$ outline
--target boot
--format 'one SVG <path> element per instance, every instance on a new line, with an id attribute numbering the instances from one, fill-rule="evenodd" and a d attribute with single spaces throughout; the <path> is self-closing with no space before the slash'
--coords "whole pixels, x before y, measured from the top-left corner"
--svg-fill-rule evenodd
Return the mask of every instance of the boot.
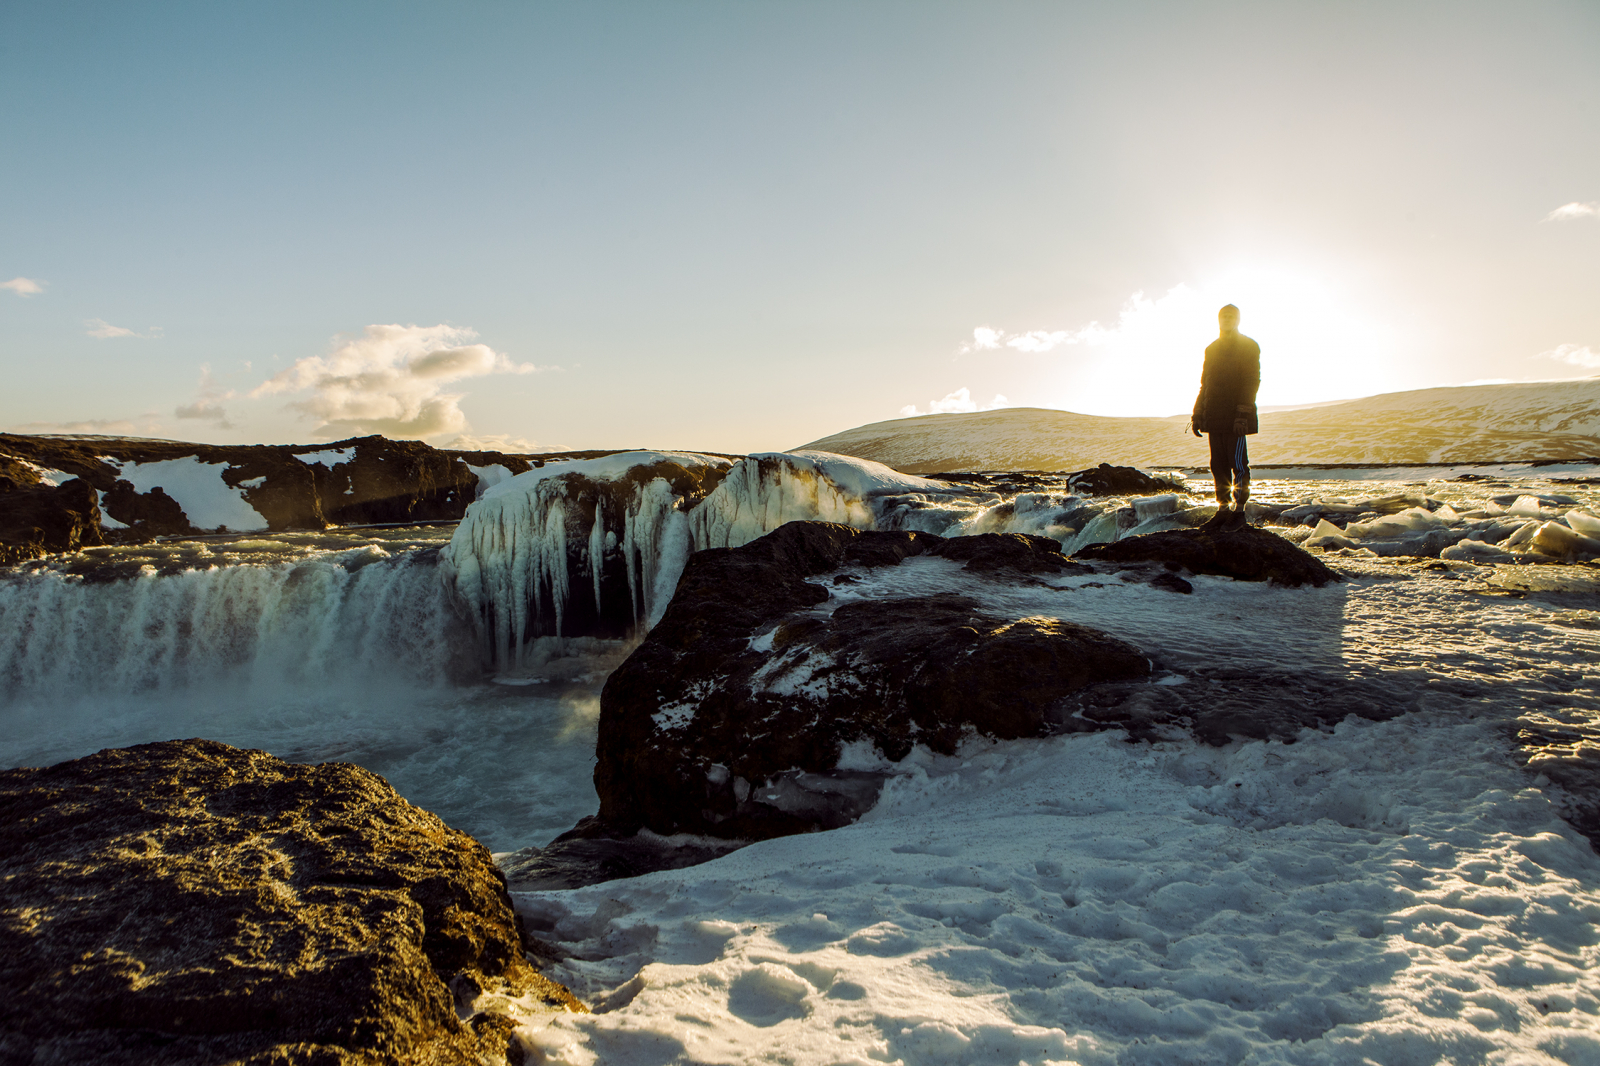
<path id="1" fill-rule="evenodd" d="M 1232 493 L 1233 501 L 1233 509 L 1228 522 L 1223 528 L 1227 532 L 1237 531 L 1249 524 L 1245 512 L 1246 504 L 1250 496 L 1249 485 L 1247 481 L 1241 481 L 1234 484 Z"/>
<path id="2" fill-rule="evenodd" d="M 1218 532 L 1229 520 L 1233 513 L 1224 504 L 1219 506 L 1216 513 L 1198 528 L 1205 532 Z"/>

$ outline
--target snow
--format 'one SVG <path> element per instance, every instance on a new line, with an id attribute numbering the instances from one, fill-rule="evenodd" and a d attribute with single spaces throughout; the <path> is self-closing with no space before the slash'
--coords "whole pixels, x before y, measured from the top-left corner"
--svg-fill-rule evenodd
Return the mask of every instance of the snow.
<path id="1" fill-rule="evenodd" d="M 514 894 L 528 928 L 567 957 L 547 971 L 596 1006 L 596 1013 L 531 1023 L 522 1036 L 551 1063 L 765 1062 L 814 1063 L 1273 1063 L 1592 1062 L 1600 1051 L 1600 858 L 1558 818 L 1559 795 L 1506 759 L 1508 725 L 1527 714 L 1592 723 L 1600 712 L 1600 635 L 1534 603 L 1489 596 L 1494 568 L 1401 578 L 1386 563 L 1355 564 L 1351 583 L 1299 591 L 1199 577 L 1193 597 L 1079 576 L 1031 586 L 974 580 L 947 560 L 923 558 L 855 574 L 823 609 L 854 599 L 960 588 L 997 614 L 1067 617 L 1133 640 L 1166 665 L 1310 671 L 1375 679 L 1421 709 L 1383 724 L 1349 719 L 1327 734 L 1305 730 L 1295 744 L 1242 742 L 1211 749 L 1184 738 L 1132 746 L 1111 733 L 1001 743 L 973 740 L 951 759 L 919 750 L 897 765 L 856 744 L 840 766 L 892 773 L 881 803 L 850 828 L 759 843 L 709 864 L 571 891 Z M 1508 568 L 1581 575 L 1583 567 Z"/>
<path id="2" fill-rule="evenodd" d="M 687 467 L 697 467 L 712 464 L 728 465 L 729 460 L 697 453 L 661 451 L 633 451 L 616 453 L 598 458 L 549 462 L 504 480 L 486 490 L 483 498 L 494 499 L 502 496 L 528 493 L 540 482 L 568 474 L 578 474 L 590 480 L 607 481 L 625 477 L 636 468 L 663 462 L 672 462 Z"/>
<path id="3" fill-rule="evenodd" d="M 1262 413 L 1261 434 L 1250 441 L 1253 464 L 1261 476 L 1278 476 L 1268 468 L 1281 464 L 1482 464 L 1482 460 L 1512 457 L 1523 462 L 1498 464 L 1522 476 L 1550 476 L 1549 469 L 1529 470 L 1528 461 L 1572 461 L 1600 455 L 1600 377 L 1581 380 L 1444 388 L 1381 395 L 1317 408 Z M 919 416 L 869 424 L 837 433 L 803 446 L 875 460 L 904 471 L 1079 470 L 1104 461 L 1130 465 L 1203 467 L 1208 463 L 1207 444 L 1186 432 L 1187 412 L 1164 418 L 1113 418 L 1034 408 L 1007 408 L 993 411 Z M 1380 476 L 1407 481 L 1430 474 L 1392 470 Z M 1201 352 L 1195 351 L 1197 380 Z"/>
<path id="4" fill-rule="evenodd" d="M 231 531 L 253 531 L 267 529 L 267 523 L 261 514 L 245 500 L 243 490 L 228 485 L 221 479 L 228 463 L 203 463 L 196 455 L 145 463 L 101 458 L 119 467 L 118 478 L 130 482 L 138 493 L 145 493 L 160 487 L 181 506 L 191 525 L 200 529 L 213 530 L 224 527 Z"/>
<path id="5" fill-rule="evenodd" d="M 475 474 L 478 479 L 476 498 L 481 498 L 486 491 L 513 476 L 509 468 L 502 464 L 493 464 L 481 466 L 467 464 L 470 470 Z"/>
<path id="6" fill-rule="evenodd" d="M 78 476 L 67 472 L 45 467 L 25 460 L 17 459 L 15 461 L 33 470 L 39 477 L 42 484 L 57 487 Z"/>
<path id="7" fill-rule="evenodd" d="M 1131 640 L 1158 662 L 1157 684 L 1191 693 L 1223 671 L 1316 676 L 1375 684 L 1409 712 L 1384 724 L 1349 719 L 1331 732 L 1210 748 L 1182 738 L 1132 745 L 1113 733 L 997 743 L 974 739 L 949 759 L 920 749 L 898 764 L 855 744 L 840 767 L 890 774 L 883 801 L 853 827 L 759 843 L 702 866 L 568 891 L 515 894 L 530 931 L 566 955 L 549 970 L 597 1009 L 521 1030 L 548 1063 L 1120 1063 L 1593 1063 L 1600 1058 L 1600 859 L 1559 817 L 1564 793 L 1515 762 L 1515 733 L 1532 725 L 1593 737 L 1600 714 L 1600 619 L 1585 596 L 1600 594 L 1600 568 L 1532 559 L 1509 543 L 1557 519 L 1506 516 L 1490 496 L 1554 495 L 1551 485 L 1378 487 L 1353 500 L 1321 483 L 1257 484 L 1262 498 L 1306 508 L 1294 533 L 1423 511 L 1444 525 L 1404 536 L 1476 530 L 1442 550 L 1440 571 L 1378 558 L 1328 557 L 1351 580 L 1321 589 L 1286 589 L 1198 576 L 1190 597 L 1088 574 L 1023 585 L 979 578 L 943 558 L 854 572 L 822 610 L 856 599 L 961 589 L 994 616 L 1066 618 Z M 151 564 L 137 579 L 89 583 L 56 565 L 1 574 L 0 765 L 40 765 L 110 746 L 199 734 L 304 760 L 348 759 L 382 772 L 403 794 L 502 852 L 543 843 L 595 809 L 592 756 L 602 673 L 626 647 L 547 638 L 528 645 L 535 687 L 443 680 L 473 657 L 432 555 L 389 541 L 303 532 L 234 541 L 240 552 L 302 544 L 292 563 L 230 563 L 220 543 L 189 546 L 195 565 L 167 576 L 177 545 L 114 549 Z M 977 531 L 1052 520 L 1067 504 L 1045 492 L 989 503 L 921 485 L 870 495 L 872 470 L 770 456 L 743 465 L 715 528 L 732 538 L 805 508 L 836 508 L 875 524 L 918 521 Z M 621 551 L 625 537 L 565 526 L 566 504 L 550 489 L 502 494 L 474 524 L 483 556 L 535 567 L 538 544 Z M 692 518 L 652 481 L 628 505 L 640 588 L 661 589 L 662 561 L 691 542 Z M 1594 489 L 1568 486 L 1567 534 L 1589 536 L 1570 515 L 1594 512 Z M 800 658 L 774 666 L 797 690 L 814 676 Z M 1452 553 L 1502 552 L 1524 563 L 1479 566 Z M 1125 536 L 1116 499 L 1089 521 Z M 647 574 L 641 544 L 662 544 Z"/>
<path id="8" fill-rule="evenodd" d="M 266 475 L 261 475 L 253 478 L 242 480 L 238 483 L 239 487 L 250 489 L 258 488 L 265 484 L 267 479 Z"/>
<path id="9" fill-rule="evenodd" d="M 326 449 L 314 452 L 297 454 L 295 458 L 307 465 L 321 465 L 330 470 L 337 465 L 348 463 L 356 453 L 356 446 L 339 449 Z"/>

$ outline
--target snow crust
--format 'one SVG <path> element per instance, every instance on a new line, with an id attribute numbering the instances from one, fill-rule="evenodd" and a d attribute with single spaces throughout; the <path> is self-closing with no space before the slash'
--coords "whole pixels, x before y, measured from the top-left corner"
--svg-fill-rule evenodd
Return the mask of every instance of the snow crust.
<path id="1" fill-rule="evenodd" d="M 175 459 L 144 463 L 118 460 L 106 457 L 100 459 L 119 468 L 118 479 L 129 481 L 137 492 L 146 493 L 157 487 L 161 488 L 181 506 L 191 525 L 201 529 L 213 530 L 224 527 L 231 531 L 254 531 L 267 529 L 266 519 L 244 499 L 244 490 L 226 485 L 221 476 L 230 466 L 226 463 L 204 463 L 193 455 Z"/>
<path id="2" fill-rule="evenodd" d="M 354 445 L 346 448 L 334 449 L 328 449 L 312 452 L 296 454 L 295 458 L 307 465 L 321 465 L 330 470 L 335 466 L 348 463 L 355 454 L 357 449 Z"/>
<path id="3" fill-rule="evenodd" d="M 475 498 L 481 499 L 484 493 L 489 489 L 514 476 L 509 468 L 502 464 L 493 464 L 482 466 L 467 464 L 469 468 L 478 478 L 477 488 Z"/>
<path id="4" fill-rule="evenodd" d="M 856 599 L 960 588 L 997 615 L 1063 617 L 1139 642 L 1182 685 L 1190 667 L 1303 671 L 1376 680 L 1422 709 L 1382 724 L 1349 719 L 1328 733 L 1305 730 L 1295 744 L 1240 742 L 1214 749 L 1181 739 L 1131 746 L 1110 733 L 1002 743 L 972 741 L 953 759 L 918 750 L 898 765 L 862 744 L 844 753 L 841 768 L 892 774 L 880 804 L 850 828 L 762 842 L 706 865 L 571 891 L 514 894 L 529 929 L 568 955 L 548 972 L 596 1006 L 595 1015 L 560 1017 L 523 1035 L 551 1063 L 1085 1063 L 1592 1063 L 1600 1051 L 1600 858 L 1558 818 L 1559 794 L 1506 759 L 1508 724 L 1530 713 L 1574 725 L 1600 716 L 1600 635 L 1539 604 L 1493 596 L 1478 571 L 1401 578 L 1384 564 L 1353 561 L 1349 584 L 1296 591 L 1198 576 L 1193 597 L 1079 575 L 1041 587 L 975 580 L 945 559 L 911 559 L 897 567 L 858 571 L 821 610 Z"/>

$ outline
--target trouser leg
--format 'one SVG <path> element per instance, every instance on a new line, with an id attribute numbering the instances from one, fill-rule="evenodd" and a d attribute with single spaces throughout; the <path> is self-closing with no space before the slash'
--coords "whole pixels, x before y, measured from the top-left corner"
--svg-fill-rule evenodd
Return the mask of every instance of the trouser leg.
<path id="1" fill-rule="evenodd" d="M 1227 508 L 1230 501 L 1230 490 L 1234 479 L 1236 445 L 1244 439 L 1230 433 L 1214 432 L 1209 434 L 1210 454 L 1210 467 L 1213 475 L 1216 497 L 1220 508 Z"/>
<path id="2" fill-rule="evenodd" d="M 1235 509 L 1242 511 L 1250 495 L 1250 473 L 1246 436 L 1240 435 L 1237 439 L 1232 460 L 1233 501 Z"/>

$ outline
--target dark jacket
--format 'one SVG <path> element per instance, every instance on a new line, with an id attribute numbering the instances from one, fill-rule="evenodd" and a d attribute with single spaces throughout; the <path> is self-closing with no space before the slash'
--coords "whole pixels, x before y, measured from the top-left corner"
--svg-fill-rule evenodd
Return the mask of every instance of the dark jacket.
<path id="1" fill-rule="evenodd" d="M 1220 337 L 1206 348 L 1200 389 L 1192 414 L 1195 430 L 1202 432 L 1231 433 L 1234 420 L 1242 415 L 1247 421 L 1246 434 L 1259 433 L 1259 425 L 1255 402 L 1260 380 L 1260 348 L 1256 342 L 1243 334 L 1236 333 L 1227 337 Z M 1239 413 L 1240 405 L 1248 409 Z"/>

